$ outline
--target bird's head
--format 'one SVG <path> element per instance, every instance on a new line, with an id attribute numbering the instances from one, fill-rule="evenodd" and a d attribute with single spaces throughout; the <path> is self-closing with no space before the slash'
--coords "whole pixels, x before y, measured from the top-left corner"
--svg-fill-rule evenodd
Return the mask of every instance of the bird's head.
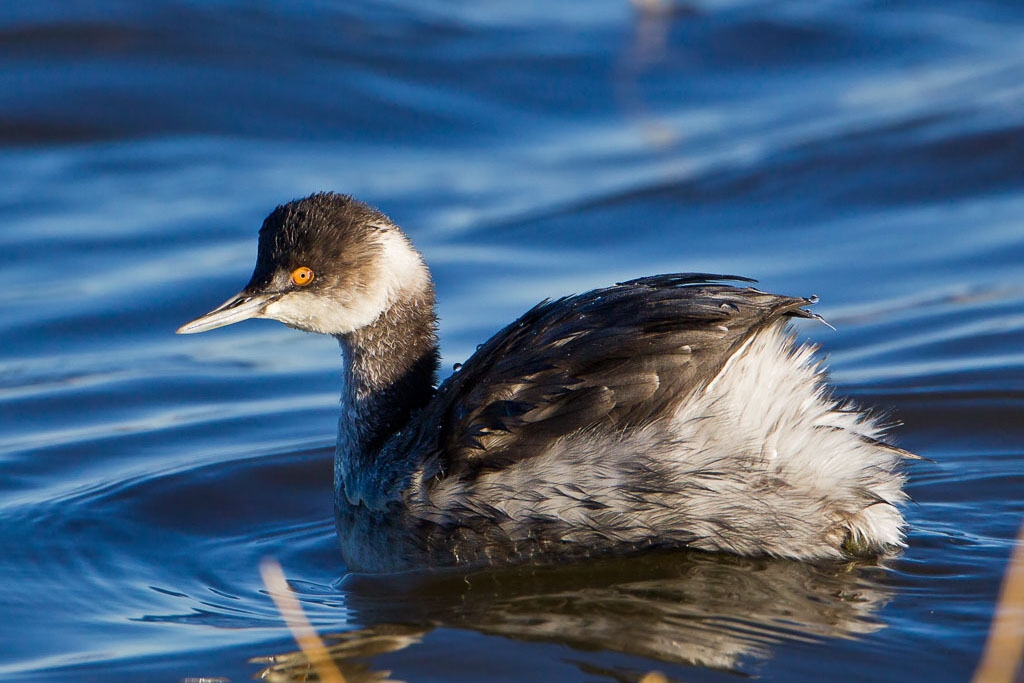
<path id="1" fill-rule="evenodd" d="M 266 218 L 260 231 L 256 266 L 249 282 L 242 291 L 208 313 L 180 327 L 178 334 L 200 333 L 251 318 L 270 318 L 301 330 L 336 335 L 345 335 L 371 324 L 400 299 L 431 287 L 429 272 L 420 255 L 397 226 L 384 214 L 348 196 L 329 193 L 320 193 L 278 207 Z"/>

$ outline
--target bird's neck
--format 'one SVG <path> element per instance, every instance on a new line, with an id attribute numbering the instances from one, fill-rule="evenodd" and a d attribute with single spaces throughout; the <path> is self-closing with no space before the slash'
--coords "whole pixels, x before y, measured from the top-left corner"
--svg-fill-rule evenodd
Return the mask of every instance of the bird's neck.
<path id="1" fill-rule="evenodd" d="M 373 488 L 367 479 L 376 479 L 368 473 L 387 468 L 379 460 L 389 438 L 401 430 L 415 412 L 427 404 L 434 393 L 439 361 L 433 287 L 429 286 L 424 290 L 410 295 L 392 305 L 374 323 L 353 332 L 337 336 L 343 353 L 344 371 L 335 466 L 336 489 L 355 504 L 369 495 L 363 488 Z"/>

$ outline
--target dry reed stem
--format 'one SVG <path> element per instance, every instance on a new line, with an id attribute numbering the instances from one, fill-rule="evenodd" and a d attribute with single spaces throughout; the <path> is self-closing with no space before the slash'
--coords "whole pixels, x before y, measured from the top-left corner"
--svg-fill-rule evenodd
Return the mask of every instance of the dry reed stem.
<path id="1" fill-rule="evenodd" d="M 639 683 L 669 683 L 669 679 L 664 674 L 659 671 L 651 671 L 645 675 L 640 679 Z"/>
<path id="2" fill-rule="evenodd" d="M 972 679 L 973 683 L 1013 683 L 1024 653 L 1024 525 L 1022 525 L 1004 577 L 996 607 L 995 616 L 985 646 L 982 659 Z"/>
<path id="3" fill-rule="evenodd" d="M 277 608 L 298 645 L 313 667 L 321 683 L 345 683 L 344 677 L 335 664 L 323 642 L 311 625 L 287 583 L 281 565 L 274 560 L 267 558 L 260 563 L 260 572 L 264 583 Z"/>

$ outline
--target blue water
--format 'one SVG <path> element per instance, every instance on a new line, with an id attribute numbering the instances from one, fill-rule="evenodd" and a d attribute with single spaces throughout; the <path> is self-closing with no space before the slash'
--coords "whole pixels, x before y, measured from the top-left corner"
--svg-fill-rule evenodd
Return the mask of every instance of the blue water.
<path id="1" fill-rule="evenodd" d="M 657 668 L 676 681 L 965 680 L 976 666 L 1024 504 L 1024 5 L 1008 1 L 784 2 L 705 0 L 642 11 L 621 0 L 495 2 L 39 1 L 0 8 L 0 523 L 0 679 L 33 681 L 246 680 L 266 669 L 279 680 L 302 676 L 302 660 L 252 661 L 296 650 L 258 575 L 262 557 L 278 558 L 319 632 L 329 634 L 352 681 L 385 672 L 404 681 L 631 680 Z M 260 320 L 186 339 L 172 330 L 236 292 L 251 273 L 258 224 L 274 205 L 319 190 L 347 191 L 379 207 L 404 226 L 432 266 L 438 286 L 445 369 L 537 300 L 651 273 L 685 270 L 746 274 L 772 292 L 822 296 L 817 308 L 837 329 L 803 322 L 798 333 L 823 345 L 839 390 L 900 419 L 899 444 L 932 459 L 911 467 L 908 549 L 882 564 L 839 568 L 683 553 L 547 569 L 388 578 L 345 576 L 331 522 L 331 463 L 340 365 L 335 342 Z"/>

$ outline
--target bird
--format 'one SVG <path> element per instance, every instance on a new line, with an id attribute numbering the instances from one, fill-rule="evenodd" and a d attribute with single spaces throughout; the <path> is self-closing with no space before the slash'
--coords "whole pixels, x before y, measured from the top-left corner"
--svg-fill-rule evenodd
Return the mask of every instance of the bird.
<path id="1" fill-rule="evenodd" d="M 251 318 L 273 319 L 297 329 L 336 337 L 342 354 L 342 385 L 334 467 L 334 516 L 342 557 L 349 572 L 379 573 L 431 568 L 556 563 L 664 549 L 681 549 L 813 561 L 845 560 L 886 555 L 905 547 L 906 460 L 919 457 L 890 443 L 887 419 L 835 395 L 815 345 L 797 342 L 791 320 L 818 317 L 807 308 L 818 300 L 761 292 L 747 277 L 681 272 L 641 277 L 583 293 L 544 300 L 488 339 L 441 384 L 434 282 L 424 259 L 401 229 L 382 212 L 348 195 L 323 191 L 276 207 L 261 225 L 254 273 L 245 288 L 218 307 L 178 328 L 178 334 L 200 333 Z"/>

